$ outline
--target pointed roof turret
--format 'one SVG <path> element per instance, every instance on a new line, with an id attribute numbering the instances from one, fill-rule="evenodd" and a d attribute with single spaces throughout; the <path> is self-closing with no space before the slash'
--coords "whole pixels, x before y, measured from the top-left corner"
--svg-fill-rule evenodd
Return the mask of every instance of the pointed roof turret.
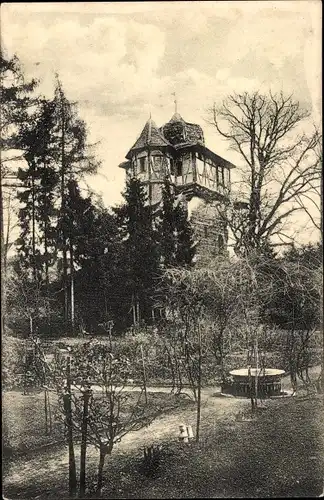
<path id="1" fill-rule="evenodd" d="M 150 146 L 163 147 L 170 146 L 170 143 L 163 137 L 154 121 L 150 118 L 146 123 L 139 137 L 135 143 L 129 151 L 126 156 L 126 158 L 130 158 L 132 156 L 132 152 Z"/>
<path id="2" fill-rule="evenodd" d="M 180 114 L 176 111 L 173 115 L 169 122 L 166 123 L 161 129 L 164 136 L 171 144 L 177 147 L 182 144 L 195 144 L 199 142 L 204 143 L 204 137 L 202 128 L 197 124 L 193 124 L 185 121 Z"/>
<path id="3" fill-rule="evenodd" d="M 170 121 L 171 122 L 184 122 L 183 118 L 182 117 L 179 113 L 175 112 Z"/>

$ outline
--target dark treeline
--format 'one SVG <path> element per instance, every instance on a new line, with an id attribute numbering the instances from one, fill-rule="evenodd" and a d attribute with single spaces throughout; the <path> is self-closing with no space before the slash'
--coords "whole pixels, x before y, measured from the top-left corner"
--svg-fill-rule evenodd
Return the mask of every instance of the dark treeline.
<path id="1" fill-rule="evenodd" d="M 80 327 L 87 331 L 98 330 L 98 325 L 113 320 L 117 330 L 122 330 L 133 324 L 148 323 L 154 318 L 154 296 L 162 269 L 168 266 L 190 266 L 194 256 L 192 232 L 185 208 L 177 201 L 166 178 L 161 205 L 152 211 L 147 202 L 144 186 L 137 179 L 129 179 L 124 194 L 124 202 L 118 207 L 107 209 L 95 195 L 84 188 L 83 178 L 97 173 L 100 163 L 95 156 L 94 147 L 88 143 L 86 124 L 79 118 L 77 104 L 68 99 L 57 75 L 53 99 L 35 96 L 36 82 L 26 83 L 19 62 L 16 58 L 9 60 L 1 56 L 1 86 L 8 90 L 3 105 L 9 123 L 6 131 L 8 150 L 21 151 L 18 172 L 11 172 L 18 182 L 17 197 L 19 204 L 19 237 L 16 242 L 16 255 L 12 260 L 12 268 L 6 290 L 8 308 L 7 323 L 13 331 L 46 334 L 59 334 L 79 331 Z"/>
<path id="2" fill-rule="evenodd" d="M 67 98 L 59 76 L 55 78 L 53 97 L 47 98 L 37 95 L 37 82 L 25 80 L 19 61 L 16 57 L 10 58 L 1 54 L 1 146 L 3 153 L 1 160 L 1 250 L 3 278 L 1 282 L 2 322 L 15 334 L 26 335 L 33 333 L 50 336 L 55 335 L 76 334 L 81 331 L 103 333 L 108 331 L 110 321 L 114 321 L 114 332 L 121 332 L 133 325 L 152 324 L 164 316 L 159 287 L 166 269 L 175 268 L 190 269 L 195 259 L 195 243 L 185 204 L 176 196 L 168 179 L 164 181 L 161 204 L 151 207 L 147 201 L 145 187 L 138 179 L 130 179 L 123 194 L 124 201 L 118 206 L 106 208 L 100 199 L 86 187 L 86 176 L 97 174 L 101 164 L 95 154 L 95 145 L 89 144 L 86 124 L 79 116 L 77 104 Z M 260 250 L 266 263 L 265 273 L 273 284 L 271 296 L 266 298 L 262 311 L 262 321 L 289 330 L 316 328 L 319 284 L 308 279 L 321 274 L 320 246 L 309 245 L 298 250 L 294 248 L 280 256 L 276 255 L 272 246 L 263 244 Z M 4 210 L 3 189 L 8 179 L 14 179 L 12 190 L 17 190 L 19 235 L 16 244 L 16 251 L 8 266 L 9 231 L 4 231 Z M 311 272 L 315 266 L 319 273 Z"/>

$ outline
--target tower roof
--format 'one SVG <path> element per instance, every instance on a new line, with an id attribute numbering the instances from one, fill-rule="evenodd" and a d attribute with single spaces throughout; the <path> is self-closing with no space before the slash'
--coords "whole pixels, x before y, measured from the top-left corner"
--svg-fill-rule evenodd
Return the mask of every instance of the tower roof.
<path id="1" fill-rule="evenodd" d="M 181 122 L 185 123 L 182 117 L 179 113 L 175 112 L 171 119 L 169 123 L 172 122 Z"/>
<path id="2" fill-rule="evenodd" d="M 176 146 L 180 144 L 186 143 L 193 144 L 200 143 L 204 144 L 204 136 L 203 131 L 200 125 L 186 122 L 179 113 L 175 112 L 169 122 L 164 125 L 160 130 L 161 130 L 164 136 L 172 145 Z"/>
<path id="3" fill-rule="evenodd" d="M 154 121 L 150 117 L 144 127 L 139 137 L 135 143 L 129 151 L 126 156 L 126 158 L 130 158 L 132 156 L 132 152 L 150 146 L 163 147 L 170 146 L 170 143 L 163 137 Z"/>

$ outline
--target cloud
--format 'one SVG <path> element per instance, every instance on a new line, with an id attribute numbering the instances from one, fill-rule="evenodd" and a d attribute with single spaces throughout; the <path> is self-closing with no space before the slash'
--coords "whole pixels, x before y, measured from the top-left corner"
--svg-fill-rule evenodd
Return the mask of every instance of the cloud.
<path id="1" fill-rule="evenodd" d="M 307 2 L 311 7 L 300 6 L 298 2 L 173 2 L 110 4 L 37 4 L 7 4 L 3 6 L 2 34 L 5 45 L 11 53 L 16 52 L 24 64 L 28 77 L 38 77 L 41 81 L 39 91 L 50 97 L 53 93 L 54 72 L 58 72 L 69 98 L 79 102 L 80 113 L 88 125 L 91 142 L 102 141 L 97 151 L 103 162 L 102 170 L 111 184 L 102 179 L 93 180 L 100 190 L 104 190 L 107 204 L 119 200 L 124 181 L 123 172 L 118 166 L 142 129 L 151 111 L 157 123 L 161 125 L 170 119 L 174 111 L 172 92 L 177 92 L 178 109 L 188 121 L 199 123 L 204 126 L 207 143 L 220 154 L 234 161 L 226 146 L 215 134 L 215 130 L 203 124 L 207 109 L 214 101 L 219 102 L 234 90 L 239 91 L 260 89 L 293 87 L 298 80 L 300 94 L 310 92 L 315 96 L 312 76 L 319 78 L 308 51 L 314 51 L 315 32 L 309 33 L 310 24 L 308 11 L 315 12 L 315 2 Z M 293 68 L 305 50 L 305 70 L 302 66 L 292 76 Z M 307 71 L 308 90 L 299 76 Z M 306 49 L 306 38 L 312 39 Z"/>

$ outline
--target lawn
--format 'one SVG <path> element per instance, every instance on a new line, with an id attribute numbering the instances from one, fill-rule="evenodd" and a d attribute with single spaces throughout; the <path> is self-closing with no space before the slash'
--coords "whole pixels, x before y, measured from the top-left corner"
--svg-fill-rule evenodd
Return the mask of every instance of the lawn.
<path id="1" fill-rule="evenodd" d="M 5 443 L 5 452 L 7 458 L 29 454 L 53 444 L 64 443 L 64 430 L 62 425 L 53 417 L 56 411 L 58 406 L 56 393 L 50 392 L 51 411 L 53 418 L 53 431 L 50 435 L 46 435 L 45 430 L 44 392 L 35 391 L 25 395 L 20 391 L 8 391 L 3 394 L 3 420 Z M 157 413 L 161 412 L 166 413 L 171 412 L 176 413 L 178 409 L 183 409 L 193 406 L 193 402 L 184 396 L 176 397 L 170 394 L 157 392 L 148 394 L 148 400 L 150 413 Z M 123 392 L 128 395 L 128 400 L 124 406 L 125 410 L 131 411 L 133 402 L 138 400 L 138 393 L 134 392 L 129 393 Z M 144 394 L 140 398 L 144 400 Z M 100 395 L 95 393 L 95 397 Z"/>
<path id="2" fill-rule="evenodd" d="M 181 422 L 195 426 L 195 407 L 188 399 L 182 399 L 169 414 L 162 417 L 146 428 L 125 437 L 107 460 L 105 471 L 105 482 L 103 498 L 188 498 L 199 497 L 241 498 L 318 496 L 322 490 L 324 462 L 323 452 L 324 444 L 323 400 L 318 396 L 300 396 L 268 401 L 254 420 L 242 420 L 239 415 L 248 411 L 249 405 L 247 400 L 216 397 L 214 392 L 206 389 L 203 400 L 201 439 L 200 443 L 180 444 L 177 440 L 178 426 Z M 4 487 L 7 498 L 63 498 L 67 490 L 67 452 L 65 446 L 57 448 L 47 448 L 33 455 L 17 457 L 12 461 L 4 479 Z M 154 478 L 147 478 L 141 471 L 143 445 L 160 442 L 163 446 L 160 466 Z M 87 475 L 90 489 L 95 480 L 98 452 L 89 446 Z M 164 399 L 167 393 L 153 396 Z M 79 446 L 76 446 L 76 456 L 79 461 Z"/>
<path id="3" fill-rule="evenodd" d="M 229 422 L 215 426 L 211 421 L 206 425 L 201 444 L 192 443 L 186 446 L 173 443 L 165 448 L 164 458 L 157 475 L 153 480 L 139 476 L 140 456 L 125 459 L 123 465 L 121 459 L 116 469 L 110 471 L 110 484 L 104 491 L 104 498 L 218 498 L 307 497 L 318 496 L 323 490 L 324 444 L 323 401 L 318 397 L 304 399 L 294 398 L 270 402 L 254 421 L 238 421 L 234 424 Z"/>
<path id="4" fill-rule="evenodd" d="M 42 446 L 49 445 L 58 441 L 62 441 L 62 427 L 55 422 L 53 426 L 53 433 L 49 436 L 45 434 L 44 392 L 33 391 L 25 396 L 22 391 L 9 391 L 4 393 L 2 398 L 3 412 L 3 418 L 2 422 L 4 430 L 3 435 L 6 457 L 19 454 L 26 453 Z M 53 413 L 57 405 L 57 399 L 56 394 L 50 392 L 50 400 Z"/>

